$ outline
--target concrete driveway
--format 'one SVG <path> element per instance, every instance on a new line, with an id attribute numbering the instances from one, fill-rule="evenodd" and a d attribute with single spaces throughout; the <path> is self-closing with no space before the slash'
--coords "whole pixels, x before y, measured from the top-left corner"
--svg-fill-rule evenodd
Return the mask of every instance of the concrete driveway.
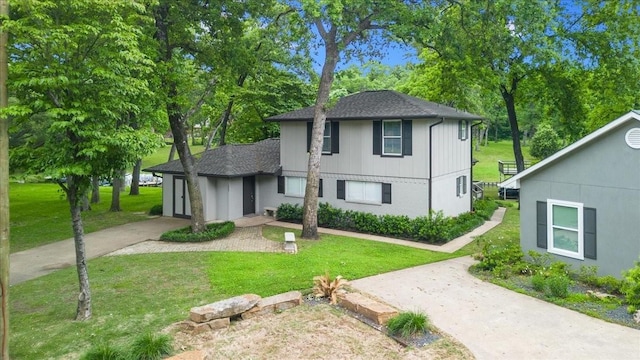
<path id="1" fill-rule="evenodd" d="M 464 257 L 384 274 L 353 281 L 351 285 L 403 310 L 416 310 L 426 312 L 433 324 L 466 345 L 478 359 L 640 359 L 640 331 L 600 320 L 527 296 L 523 295 L 477 279 L 467 272 L 468 267 L 475 262 L 471 257 Z"/>

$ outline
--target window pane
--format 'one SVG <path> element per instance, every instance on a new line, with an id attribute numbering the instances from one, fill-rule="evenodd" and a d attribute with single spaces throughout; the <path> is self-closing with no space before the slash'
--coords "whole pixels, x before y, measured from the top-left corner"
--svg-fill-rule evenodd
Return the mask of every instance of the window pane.
<path id="1" fill-rule="evenodd" d="M 376 203 L 381 203 L 381 183 L 352 181 L 346 181 L 346 200 L 351 201 L 371 202 Z"/>
<path id="2" fill-rule="evenodd" d="M 578 252 L 578 231 L 573 231 L 553 228 L 553 232 L 554 242 L 553 247 L 557 249 L 567 250 L 573 252 Z"/>
<path id="3" fill-rule="evenodd" d="M 324 137 L 323 140 L 322 152 L 325 153 L 331 153 L 331 137 Z"/>
<path id="4" fill-rule="evenodd" d="M 390 122 L 386 121 L 382 123 L 384 124 L 384 130 L 383 132 L 384 136 L 401 136 L 401 123 L 400 121 L 396 121 Z"/>
<path id="5" fill-rule="evenodd" d="M 383 153 L 386 154 L 401 154 L 401 139 L 397 139 L 393 138 L 391 139 L 385 138 L 384 141 L 384 149 Z"/>
<path id="6" fill-rule="evenodd" d="M 578 228 L 578 209 L 573 207 L 568 207 L 556 205 L 553 205 L 553 225 L 576 229 Z"/>
<path id="7" fill-rule="evenodd" d="M 286 177 L 286 182 L 285 195 L 294 196 L 304 196 L 305 189 L 306 185 L 306 178 L 298 177 Z"/>
<path id="8" fill-rule="evenodd" d="M 326 137 L 330 137 L 331 135 L 331 123 L 329 122 L 325 122 L 324 135 Z"/>

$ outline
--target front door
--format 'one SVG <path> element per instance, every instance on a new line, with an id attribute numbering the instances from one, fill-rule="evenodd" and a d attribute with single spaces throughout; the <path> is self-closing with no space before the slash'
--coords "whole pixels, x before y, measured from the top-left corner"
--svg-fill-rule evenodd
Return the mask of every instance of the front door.
<path id="1" fill-rule="evenodd" d="M 255 214 L 255 179 L 254 175 L 249 177 L 243 177 L 243 215 L 251 214 Z"/>
<path id="2" fill-rule="evenodd" d="M 185 177 L 175 176 L 173 178 L 174 201 L 173 204 L 173 216 L 176 217 L 190 218 L 191 212 L 187 186 Z"/>

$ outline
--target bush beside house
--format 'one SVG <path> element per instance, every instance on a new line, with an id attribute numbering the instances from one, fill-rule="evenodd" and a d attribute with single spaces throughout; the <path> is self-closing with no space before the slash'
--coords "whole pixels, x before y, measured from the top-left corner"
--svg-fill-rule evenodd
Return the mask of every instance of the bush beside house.
<path id="1" fill-rule="evenodd" d="M 456 217 L 446 217 L 440 212 L 434 212 L 429 216 L 416 217 L 412 219 L 407 216 L 397 215 L 376 215 L 359 211 L 345 210 L 333 207 L 327 203 L 320 203 L 318 211 L 318 225 L 322 227 L 393 237 L 429 243 L 445 243 L 472 230 L 490 218 L 498 206 L 495 202 L 488 200 L 479 200 L 474 203 L 474 211 L 461 214 Z M 280 205 L 277 211 L 277 218 L 282 221 L 298 223 L 302 222 L 302 208 L 296 204 L 285 204 Z"/>

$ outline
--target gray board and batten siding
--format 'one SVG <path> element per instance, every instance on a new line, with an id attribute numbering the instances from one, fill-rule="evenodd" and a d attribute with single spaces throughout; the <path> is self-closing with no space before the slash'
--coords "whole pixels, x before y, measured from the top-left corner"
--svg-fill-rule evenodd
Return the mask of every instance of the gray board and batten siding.
<path id="1" fill-rule="evenodd" d="M 628 118 L 619 119 L 618 124 L 599 135 L 580 144 L 554 159 L 531 169 L 518 179 L 520 190 L 521 245 L 524 252 L 534 250 L 543 253 L 548 252 L 544 229 L 548 225 L 545 221 L 547 202 L 557 200 L 582 204 L 584 213 L 582 219 L 584 242 L 584 260 L 556 254 L 552 256 L 571 265 L 576 271 L 581 266 L 597 266 L 599 275 L 610 275 L 620 278 L 621 272 L 634 266 L 640 255 L 640 149 L 635 149 L 628 145 L 625 139 L 630 129 L 640 129 L 640 115 L 631 112 Z"/>
<path id="2" fill-rule="evenodd" d="M 321 178 L 323 182 L 323 197 L 319 200 L 346 210 L 363 211 L 378 214 L 406 215 L 412 217 L 428 215 L 429 205 L 429 182 L 432 181 L 432 192 L 431 207 L 435 210 L 442 210 L 445 215 L 454 216 L 470 210 L 470 190 L 456 194 L 456 183 L 459 178 L 466 176 L 466 188 L 470 188 L 471 170 L 471 142 L 470 138 L 471 122 L 481 117 L 438 104 L 428 102 L 392 91 L 368 91 L 343 98 L 327 112 L 327 121 L 332 133 L 339 132 L 339 145 L 321 157 Z M 306 177 L 308 162 L 308 147 L 311 122 L 313 118 L 313 108 L 311 107 L 272 117 L 266 120 L 280 122 L 282 177 Z M 391 203 L 374 204 L 351 202 L 341 198 L 340 181 L 358 181 L 391 184 Z M 397 156 L 384 156 L 376 145 L 379 140 L 380 127 L 383 120 L 402 121 L 403 143 L 402 155 Z M 271 201 L 302 204 L 302 198 L 280 194 L 280 198 Z M 462 119 L 467 125 L 467 139 L 459 140 L 459 124 Z M 404 140 L 408 129 L 409 142 Z"/>

